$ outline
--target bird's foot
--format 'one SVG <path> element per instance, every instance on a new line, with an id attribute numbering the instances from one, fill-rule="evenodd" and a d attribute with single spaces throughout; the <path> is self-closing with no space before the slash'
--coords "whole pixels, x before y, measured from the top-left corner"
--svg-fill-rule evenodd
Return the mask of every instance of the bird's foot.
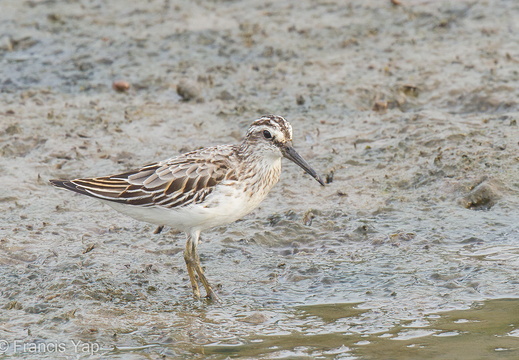
<path id="1" fill-rule="evenodd" d="M 213 302 L 217 303 L 221 303 L 221 300 L 212 289 L 211 289 L 207 291 L 206 299 L 207 299 Z"/>
<path id="2" fill-rule="evenodd" d="M 199 291 L 198 287 L 193 287 L 193 295 L 194 299 L 199 300 L 201 297 L 200 291 Z"/>

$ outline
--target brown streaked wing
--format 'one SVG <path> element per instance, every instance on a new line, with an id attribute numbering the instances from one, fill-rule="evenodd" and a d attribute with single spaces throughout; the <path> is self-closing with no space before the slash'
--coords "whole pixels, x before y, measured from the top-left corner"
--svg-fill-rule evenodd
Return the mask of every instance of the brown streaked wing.
<path id="1" fill-rule="evenodd" d="M 168 180 L 160 187 L 163 189 L 154 199 L 159 205 L 170 208 L 182 206 L 203 201 L 208 194 L 210 194 L 216 185 L 225 179 L 225 176 L 229 170 L 228 162 L 220 161 L 200 161 L 203 159 L 196 159 L 199 161 L 193 162 L 188 162 L 181 164 L 171 164 L 168 176 L 162 171 L 161 177 Z"/>
<path id="2" fill-rule="evenodd" d="M 231 171 L 227 157 L 212 159 L 205 154 L 194 152 L 164 162 L 148 165 L 140 169 L 110 176 L 104 177 L 79 179 L 71 180 L 72 187 L 66 187 L 72 190 L 87 195 L 105 200 L 140 206 L 160 206 L 170 208 L 179 207 L 194 203 L 202 202 L 207 195 L 211 193 L 216 185 L 228 177 L 227 174 Z"/>
<path id="3" fill-rule="evenodd" d="M 178 192 L 179 193 L 183 193 L 184 187 L 184 185 L 187 179 L 186 177 L 180 177 L 174 179 L 167 183 L 167 187 L 165 187 L 164 192 L 165 195 L 170 195 Z"/>

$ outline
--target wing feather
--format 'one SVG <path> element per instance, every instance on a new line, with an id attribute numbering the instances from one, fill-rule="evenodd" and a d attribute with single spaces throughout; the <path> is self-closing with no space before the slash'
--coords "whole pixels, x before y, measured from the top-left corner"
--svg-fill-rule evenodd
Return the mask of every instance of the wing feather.
<path id="1" fill-rule="evenodd" d="M 234 170 L 231 166 L 231 158 L 236 152 L 235 146 L 227 145 L 211 148 L 193 152 L 162 162 L 147 165 L 136 170 L 110 176 L 91 178 L 83 178 L 71 180 L 50 180 L 53 185 L 100 199 L 139 206 L 157 206 L 169 208 L 175 208 L 201 202 L 210 194 L 219 183 L 226 179 L 232 179 L 232 174 Z"/>

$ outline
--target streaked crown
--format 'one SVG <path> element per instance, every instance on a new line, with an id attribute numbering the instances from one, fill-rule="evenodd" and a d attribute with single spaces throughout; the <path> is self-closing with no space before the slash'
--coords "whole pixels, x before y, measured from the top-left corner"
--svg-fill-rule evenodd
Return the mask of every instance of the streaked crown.
<path id="1" fill-rule="evenodd" d="M 254 121 L 251 125 L 247 133 L 246 138 L 250 138 L 258 134 L 265 136 L 265 131 L 269 132 L 273 139 L 277 142 L 284 143 L 292 141 L 292 128 L 289 122 L 282 117 L 277 115 L 266 115 Z"/>

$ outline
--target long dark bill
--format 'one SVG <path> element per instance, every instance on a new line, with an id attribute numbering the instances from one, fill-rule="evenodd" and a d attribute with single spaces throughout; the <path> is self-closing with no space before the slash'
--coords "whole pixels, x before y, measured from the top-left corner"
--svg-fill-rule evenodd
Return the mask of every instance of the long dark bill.
<path id="1" fill-rule="evenodd" d="M 303 169 L 310 175 L 314 178 L 323 186 L 325 186 L 324 182 L 314 169 L 312 169 L 310 165 L 300 156 L 292 146 L 287 146 L 283 147 L 283 155 L 288 159 L 292 161 Z"/>

